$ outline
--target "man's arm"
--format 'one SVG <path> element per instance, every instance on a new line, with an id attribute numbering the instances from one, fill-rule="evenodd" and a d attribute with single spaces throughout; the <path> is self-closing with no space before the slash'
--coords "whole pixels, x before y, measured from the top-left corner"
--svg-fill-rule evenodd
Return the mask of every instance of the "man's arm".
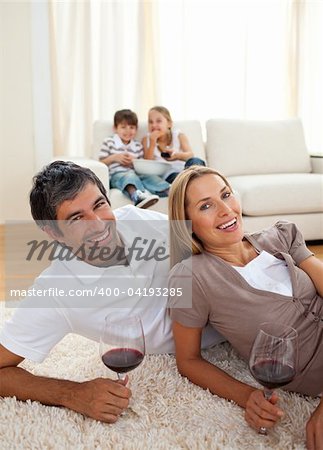
<path id="1" fill-rule="evenodd" d="M 36 376 L 17 366 L 25 359 L 11 352 L 0 344 L 0 396 L 5 397 L 10 397 L 14 396 L 18 399 L 24 401 L 29 399 L 34 401 L 38 401 L 44 404 L 54 406 L 63 406 L 100 421 L 111 423 L 115 422 L 120 414 L 128 407 L 131 391 L 125 386 L 120 383 L 107 379 L 99 378 L 89 381 L 80 383 L 67 380 L 61 380 Z"/>

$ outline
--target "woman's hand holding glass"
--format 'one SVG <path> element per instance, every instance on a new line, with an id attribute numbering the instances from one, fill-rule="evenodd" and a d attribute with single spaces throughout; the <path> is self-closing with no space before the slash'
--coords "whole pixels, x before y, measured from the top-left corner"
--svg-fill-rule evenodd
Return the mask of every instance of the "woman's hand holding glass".
<path id="1" fill-rule="evenodd" d="M 262 390 L 256 389 L 250 395 L 247 401 L 245 409 L 245 418 L 248 424 L 253 428 L 259 432 L 260 429 L 269 429 L 275 426 L 278 421 L 284 416 L 283 410 L 276 405 L 279 399 L 278 395 L 274 392 L 271 397 L 270 401 L 266 400 Z"/>
<path id="2" fill-rule="evenodd" d="M 249 365 L 250 370 L 255 379 L 264 387 L 263 398 L 258 394 L 254 394 L 256 410 L 258 405 L 260 411 L 257 415 L 263 419 L 268 420 L 269 426 L 275 423 L 281 413 L 279 410 L 273 408 L 278 399 L 274 393 L 273 389 L 284 386 L 292 381 L 296 374 L 297 369 L 298 349 L 298 335 L 296 330 L 290 326 L 275 322 L 266 322 L 261 325 L 253 345 L 250 356 Z M 267 435 L 267 427 L 262 423 L 258 430 L 260 434 Z"/>

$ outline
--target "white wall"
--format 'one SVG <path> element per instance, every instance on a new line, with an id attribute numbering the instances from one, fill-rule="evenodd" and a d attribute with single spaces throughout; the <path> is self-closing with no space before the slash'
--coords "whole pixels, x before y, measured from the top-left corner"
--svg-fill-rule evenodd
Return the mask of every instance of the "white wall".
<path id="1" fill-rule="evenodd" d="M 0 221 L 12 219 L 24 219 L 30 217 L 28 199 L 28 194 L 30 190 L 32 177 L 36 168 L 33 131 L 33 109 L 31 41 L 31 4 L 27 2 L 0 2 L 0 41 L 1 45 L 0 60 L 0 155 L 0 192 L 1 196 L 0 213 Z"/>

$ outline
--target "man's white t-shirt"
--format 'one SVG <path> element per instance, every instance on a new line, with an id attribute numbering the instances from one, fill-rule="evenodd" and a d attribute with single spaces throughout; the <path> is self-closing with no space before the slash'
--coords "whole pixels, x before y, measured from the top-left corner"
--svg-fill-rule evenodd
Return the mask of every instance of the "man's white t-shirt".
<path id="1" fill-rule="evenodd" d="M 121 310 L 130 315 L 139 315 L 142 321 L 145 335 L 147 353 L 174 353 L 174 347 L 171 328 L 171 320 L 167 310 L 169 258 L 168 237 L 168 221 L 166 215 L 154 211 L 144 210 L 128 205 L 114 211 L 117 221 L 117 229 L 125 245 L 129 264 L 107 267 L 96 267 L 75 258 L 69 261 L 55 260 L 36 280 L 32 287 L 45 295 L 29 297 L 23 300 L 11 319 L 4 326 L 0 334 L 0 343 L 10 351 L 20 356 L 41 363 L 57 343 L 68 333 L 75 333 L 86 337 L 95 341 L 99 341 L 105 318 L 112 311 Z M 214 329 L 208 329 L 205 334 L 203 342 L 204 346 L 213 345 L 224 340 Z M 64 295 L 53 295 L 60 290 Z"/>

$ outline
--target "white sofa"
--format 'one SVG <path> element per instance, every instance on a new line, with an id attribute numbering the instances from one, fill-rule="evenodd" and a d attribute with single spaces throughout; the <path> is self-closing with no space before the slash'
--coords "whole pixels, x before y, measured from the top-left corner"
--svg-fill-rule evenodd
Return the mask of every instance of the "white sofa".
<path id="1" fill-rule="evenodd" d="M 206 123 L 207 135 L 206 150 L 208 164 L 227 176 L 234 189 L 238 191 L 241 197 L 244 219 L 246 230 L 251 231 L 264 228 L 279 220 L 288 220 L 294 222 L 299 226 L 307 240 L 323 239 L 323 158 L 310 157 L 305 142 L 303 128 L 300 119 L 271 121 L 224 120 L 212 119 Z"/>
<path id="2" fill-rule="evenodd" d="M 254 231 L 269 226 L 280 219 L 293 221 L 299 226 L 307 240 L 323 239 L 323 157 L 310 157 L 306 147 L 302 125 L 299 119 L 293 119 L 274 121 L 259 121 L 212 119 L 206 123 L 207 138 L 204 146 L 200 122 L 195 120 L 175 122 L 174 126 L 180 129 L 187 135 L 196 156 L 206 159 L 207 164 L 227 176 L 234 189 L 238 191 L 241 197 L 246 231 Z M 108 168 L 97 160 L 99 150 L 104 139 L 113 132 L 111 122 L 99 121 L 94 123 L 93 138 L 92 160 L 87 160 L 83 163 L 95 171 L 108 188 Z M 117 189 L 111 189 L 109 194 L 114 209 L 131 201 Z M 162 198 L 152 209 L 167 213 L 167 198 Z M 146 124 L 139 124 L 138 140 L 146 133 Z M 81 164 L 81 159 L 70 158 Z"/>

